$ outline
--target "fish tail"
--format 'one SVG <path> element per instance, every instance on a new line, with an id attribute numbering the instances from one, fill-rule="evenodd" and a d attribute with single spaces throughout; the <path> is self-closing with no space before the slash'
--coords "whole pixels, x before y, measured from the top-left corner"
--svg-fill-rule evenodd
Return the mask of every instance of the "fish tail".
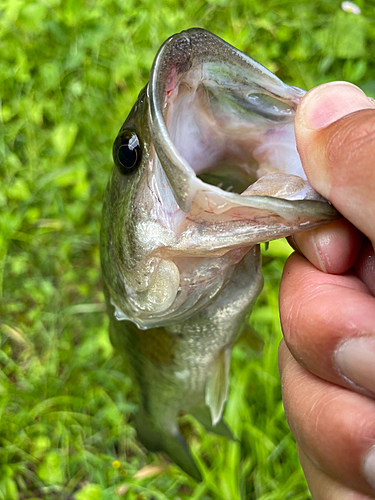
<path id="1" fill-rule="evenodd" d="M 178 427 L 177 423 L 160 426 L 152 418 L 142 407 L 135 419 L 135 425 L 139 439 L 148 450 L 155 452 L 165 452 L 170 458 L 174 462 L 185 472 L 198 482 L 202 482 L 202 476 L 190 452 L 189 448 Z"/>

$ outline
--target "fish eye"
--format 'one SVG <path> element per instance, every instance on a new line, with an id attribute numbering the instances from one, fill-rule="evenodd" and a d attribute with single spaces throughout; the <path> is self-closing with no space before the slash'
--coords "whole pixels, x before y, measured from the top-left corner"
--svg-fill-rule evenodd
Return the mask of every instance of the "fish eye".
<path id="1" fill-rule="evenodd" d="M 142 154 L 141 149 L 137 135 L 131 131 L 125 131 L 116 138 L 113 148 L 113 155 L 114 161 L 121 173 L 125 175 L 134 172 L 140 163 Z"/>

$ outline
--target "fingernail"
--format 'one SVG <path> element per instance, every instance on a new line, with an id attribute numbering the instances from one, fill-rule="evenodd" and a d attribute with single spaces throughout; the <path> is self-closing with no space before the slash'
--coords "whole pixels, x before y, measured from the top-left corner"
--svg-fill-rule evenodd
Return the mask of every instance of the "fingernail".
<path id="1" fill-rule="evenodd" d="M 366 479 L 371 486 L 375 489 L 375 446 L 373 446 L 368 453 L 365 458 L 363 466 L 363 473 Z"/>
<path id="2" fill-rule="evenodd" d="M 325 127 L 343 117 L 351 113 L 362 109 L 375 108 L 374 102 L 365 95 L 363 91 L 354 85 L 347 82 L 331 82 L 315 88 L 308 92 L 301 102 L 299 111 L 300 117 L 304 122 L 305 126 L 310 129 L 317 130 Z"/>
<path id="3" fill-rule="evenodd" d="M 327 269 L 323 258 L 325 254 L 322 249 L 324 246 L 328 246 L 329 242 L 330 241 L 326 242 L 327 238 L 324 238 L 323 234 L 320 234 L 319 241 L 319 245 L 317 244 L 316 231 L 312 230 L 310 235 L 311 241 L 311 250 L 313 254 L 312 258 L 314 259 L 313 263 L 315 264 L 317 268 L 321 270 L 325 273 L 327 273 Z"/>
<path id="4" fill-rule="evenodd" d="M 349 381 L 363 388 L 375 393 L 375 337 L 372 335 L 352 338 L 340 345 L 335 354 L 335 361 L 336 367 L 341 375 Z"/>
<path id="5" fill-rule="evenodd" d="M 328 272 L 325 261 L 327 257 L 326 254 L 325 249 L 330 243 L 328 232 L 326 237 L 325 234 L 322 230 L 324 228 L 319 228 L 297 234 L 293 238 L 296 249 L 310 261 L 317 268 L 326 273 Z"/>

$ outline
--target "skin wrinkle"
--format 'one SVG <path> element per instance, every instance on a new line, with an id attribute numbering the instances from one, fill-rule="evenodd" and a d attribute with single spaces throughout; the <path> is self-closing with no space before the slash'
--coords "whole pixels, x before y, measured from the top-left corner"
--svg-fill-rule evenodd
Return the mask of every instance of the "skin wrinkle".
<path id="1" fill-rule="evenodd" d="M 290 415 L 294 417 L 293 421 L 297 422 L 296 429 L 292 428 L 293 434 L 298 442 L 309 458 L 320 470 L 330 470 L 329 476 L 336 480 L 340 480 L 340 474 L 337 468 L 337 456 L 344 443 L 361 443 L 357 448 L 358 458 L 374 444 L 375 432 L 373 415 L 368 411 L 364 417 L 357 410 L 358 404 L 350 391 L 330 385 L 327 392 L 327 386 L 312 375 L 296 365 L 289 370 L 287 377 L 293 378 L 294 389 L 290 389 L 284 394 L 285 408 L 291 407 Z M 336 439 L 331 449 L 327 450 L 327 417 L 329 428 L 340 428 L 341 439 Z M 349 419 L 345 419 L 346 415 L 334 411 L 343 402 L 349 406 Z M 331 469 L 330 464 L 332 463 L 330 457 L 333 453 L 337 455 L 334 461 L 335 466 Z M 298 399 L 298 391 L 303 391 L 304 396 Z M 351 484 L 355 480 L 356 472 L 352 478 L 348 478 Z M 303 411 L 306 406 L 310 409 L 307 413 Z M 306 394 L 307 382 L 310 387 Z M 351 456 L 349 463 L 354 461 Z M 356 399 L 363 396 L 356 395 Z M 295 404 L 296 397 L 299 404 Z M 367 436 L 364 442 L 363 435 Z"/>
<path id="2" fill-rule="evenodd" d="M 327 268 L 324 262 L 323 257 L 324 255 L 328 265 L 329 267 L 329 260 L 328 255 L 321 250 L 322 245 L 318 246 L 314 233 L 312 233 L 312 239 L 311 237 L 312 244 L 316 254 L 320 267 L 323 272 L 328 273 Z M 325 241 L 321 237 L 320 242 L 321 244 Z"/>
<path id="3" fill-rule="evenodd" d="M 335 398 L 332 399 L 330 394 L 326 394 L 326 390 L 323 386 L 321 389 L 314 394 L 315 401 L 313 403 L 310 407 L 308 401 L 311 397 L 311 395 L 306 395 L 302 400 L 302 402 L 307 401 L 308 410 L 305 414 L 300 417 L 304 430 L 301 434 L 306 436 L 309 432 L 318 436 L 320 435 L 319 428 L 320 423 L 320 419 L 325 409 L 325 406 L 332 402 Z M 310 446 L 306 446 L 307 452 L 310 459 L 320 470 L 324 469 L 323 465 L 320 462 L 319 455 L 313 452 L 313 450 Z M 312 426 L 310 424 L 310 420 L 316 423 Z M 315 410 L 317 410 L 317 414 L 314 415 Z M 322 398 L 319 398 L 319 395 L 322 395 Z M 310 431 L 314 429 L 313 433 Z M 327 401 L 323 400 L 327 399 Z"/>
<path id="4" fill-rule="evenodd" d="M 305 390 L 306 385 L 311 385 L 313 375 L 309 372 L 296 364 L 292 356 L 288 355 L 286 350 L 281 362 L 283 377 L 286 382 L 283 391 L 283 399 L 287 417 L 288 424 L 296 441 L 306 449 L 311 450 L 310 446 L 303 446 L 302 443 L 306 443 L 306 437 L 309 433 L 311 427 L 309 423 L 310 419 L 314 418 L 314 412 L 315 408 L 321 401 L 320 394 L 324 395 L 322 399 L 327 398 L 326 388 L 322 387 L 317 390 L 310 392 Z M 311 458 L 318 467 L 321 467 L 319 459 L 314 454 Z M 309 400 L 313 397 L 315 401 L 312 406 L 309 405 Z M 308 412 L 297 412 L 307 406 Z M 288 378 L 293 379 L 293 384 L 287 383 Z M 289 422 L 288 416 L 294 416 Z M 302 397 L 298 396 L 302 393 Z M 317 430 L 315 425 L 315 431 Z"/>
<path id="5" fill-rule="evenodd" d="M 351 164 L 356 165 L 369 161 L 369 156 L 367 153 L 368 148 L 364 148 L 364 144 L 375 140 L 375 131 L 365 139 L 357 138 L 359 137 L 351 138 L 349 134 L 354 134 L 352 129 L 347 123 L 348 136 L 342 134 L 342 129 L 338 130 L 335 134 L 331 136 L 327 144 L 327 162 L 331 171 L 338 165 L 342 166 Z M 337 189 L 341 186 L 346 186 L 350 185 L 350 189 L 357 184 L 363 189 L 363 181 L 360 174 L 361 169 L 354 169 L 356 170 L 340 168 L 340 176 L 335 172 L 333 185 L 333 189 Z M 346 153 L 343 159 L 343 152 Z"/>
<path id="6" fill-rule="evenodd" d="M 283 400 L 286 418 L 291 431 L 297 442 L 300 442 L 302 437 L 303 431 L 302 427 L 296 426 L 294 418 L 290 418 L 291 415 L 293 415 L 293 409 L 296 405 L 292 402 L 289 406 L 289 399 L 294 399 L 291 393 L 290 388 L 286 383 L 282 382 L 282 391 L 284 396 Z M 309 373 L 305 370 L 299 374 L 298 373 L 298 378 L 293 377 L 295 383 L 294 386 L 293 391 L 295 395 L 299 392 L 298 390 L 300 385 L 302 390 L 306 382 L 309 378 Z M 287 380 L 290 372 L 295 371 L 295 360 L 291 356 L 289 357 L 284 355 L 283 370 L 281 371 L 285 373 L 285 379 L 283 376 L 283 380 Z M 296 399 L 295 403 L 300 405 L 300 401 Z M 292 409 L 289 412 L 289 407 Z M 284 346 L 284 347 L 286 351 L 286 347 Z"/>
<path id="7" fill-rule="evenodd" d="M 355 471 L 347 475 L 347 484 L 357 488 L 364 493 L 368 490 L 359 481 L 361 461 L 366 452 L 375 442 L 375 424 L 373 416 L 375 408 L 375 403 L 360 395 L 332 384 L 328 384 L 299 366 L 287 350 L 285 344 L 280 347 L 280 369 L 283 376 L 283 395 L 284 405 L 290 422 L 293 435 L 304 450 L 309 450 L 309 456 L 317 465 L 325 471 L 330 470 L 330 476 L 337 481 L 341 480 L 339 457 L 345 447 L 351 443 L 356 443 L 352 456 L 345 458 L 345 471 L 351 463 Z M 327 449 L 327 434 L 332 438 L 332 429 L 340 429 L 331 445 Z M 361 414 L 359 400 L 366 403 L 365 414 Z M 344 404 L 346 411 L 340 412 L 336 410 Z"/>
<path id="8" fill-rule="evenodd" d="M 301 465 L 303 469 L 312 495 L 314 495 L 314 500 L 372 500 L 374 497 L 365 496 L 345 487 L 329 477 L 314 464 L 304 452 L 301 447 L 297 445 L 297 451 L 300 459 Z"/>
<path id="9" fill-rule="evenodd" d="M 292 276 L 285 275 L 283 282 L 283 288 L 290 288 L 290 278 L 293 282 L 293 290 L 303 290 L 302 297 L 299 293 L 299 300 L 295 301 L 295 291 L 288 301 L 281 300 L 280 304 L 283 330 L 286 335 L 288 341 L 288 345 L 292 344 L 292 338 L 296 337 L 298 340 L 298 334 L 299 330 L 297 325 L 307 322 L 314 324 L 317 320 L 311 312 L 311 303 L 321 296 L 332 294 L 337 294 L 337 288 L 346 289 L 362 293 L 368 296 L 368 288 L 353 274 L 342 275 L 338 276 L 334 275 L 324 275 L 324 283 L 317 286 L 317 275 L 318 271 L 311 265 L 309 270 L 305 269 L 301 278 L 297 269 Z M 305 316 L 306 307 L 310 312 Z M 319 311 L 319 316 L 323 315 L 323 311 Z M 325 307 L 331 307 L 328 303 Z M 288 262 L 286 269 L 289 267 Z M 298 258 L 303 260 L 303 257 Z"/>
<path id="10" fill-rule="evenodd" d="M 344 276 L 326 275 L 316 269 L 300 256 L 294 254 L 287 262 L 280 292 L 280 310 L 283 333 L 290 351 L 298 363 L 315 375 L 339 386 L 353 389 L 353 384 L 349 383 L 336 369 L 332 359 L 339 343 L 348 337 L 368 334 L 372 331 L 375 319 L 373 300 L 366 285 L 353 274 L 348 274 Z M 309 288 L 320 279 L 320 291 L 326 292 L 311 301 L 306 300 L 305 296 L 314 297 L 315 291 L 311 294 Z M 327 310 L 328 304 L 332 304 L 332 299 L 334 303 L 333 311 Z M 362 394 L 365 392 L 356 390 Z"/>
<path id="11" fill-rule="evenodd" d="M 311 303 L 323 296 L 327 296 L 331 293 L 337 293 L 337 284 L 324 284 L 317 286 L 315 281 L 304 283 L 303 290 L 303 294 L 298 301 L 293 300 L 292 305 L 288 304 L 282 306 L 282 328 L 285 335 L 287 344 L 293 353 L 298 352 L 299 339 L 301 335 L 298 325 L 304 324 L 306 328 L 311 329 L 311 325 L 314 329 L 318 328 L 317 319 L 321 321 L 325 314 L 330 311 L 330 305 L 325 299 L 323 302 L 325 310 L 319 309 L 319 319 L 313 312 L 311 315 Z M 354 288 L 348 282 L 348 286 L 342 285 L 341 288 L 347 288 L 351 290 Z M 349 325 L 347 326 L 355 331 L 356 325 Z M 333 323 L 336 321 L 336 315 L 329 320 Z M 341 312 L 337 310 L 336 314 L 341 316 Z M 299 288 L 297 283 L 296 290 Z M 286 315 L 283 313 L 286 309 Z"/>
<path id="12" fill-rule="evenodd" d="M 320 424 L 320 420 L 323 415 L 323 421 L 324 419 L 324 414 L 323 414 L 326 409 L 325 407 L 327 406 L 336 400 L 341 398 L 337 395 L 333 397 L 332 398 L 330 394 L 324 394 L 326 393 L 326 389 L 322 387 L 320 393 L 324 393 L 322 398 L 318 400 L 318 398 L 311 408 L 311 411 L 306 415 L 308 416 L 313 415 L 315 407 L 319 404 L 321 405 L 319 406 L 317 414 L 313 417 L 315 420 L 315 431 L 317 435 L 319 433 L 318 432 Z"/>
<path id="13" fill-rule="evenodd" d="M 330 384 L 327 392 L 327 387 L 316 377 L 298 365 L 287 350 L 284 343 L 280 347 L 280 368 L 283 379 L 283 399 L 288 422 L 296 441 L 304 450 L 308 450 L 309 458 L 319 470 L 327 470 L 327 464 L 325 460 L 327 456 L 326 450 L 326 431 L 327 425 L 325 421 L 330 414 L 339 422 L 339 428 L 349 430 L 348 436 L 344 436 L 344 442 L 351 440 L 358 441 L 358 436 L 361 432 L 367 435 L 370 441 L 364 445 L 364 450 L 368 449 L 374 442 L 375 432 L 372 415 L 368 418 L 360 419 L 356 411 L 346 426 L 341 414 L 337 414 L 331 406 L 337 401 L 346 401 L 352 408 L 356 409 L 358 403 L 351 401 L 352 397 L 350 392 Z M 313 408 L 307 412 L 303 409 L 310 406 L 309 399 L 313 399 Z M 334 479 L 339 480 L 335 467 L 331 472 Z M 313 426 L 308 423 L 311 419 L 315 421 Z M 362 495 L 353 497 L 362 500 Z M 336 441 L 334 448 L 341 445 Z M 335 423 L 331 423 L 329 427 L 335 427 Z"/>
<path id="14" fill-rule="evenodd" d="M 369 110 L 373 116 L 373 122 L 369 123 L 363 120 L 363 112 L 357 112 L 338 122 L 338 127 L 335 122 L 332 126 L 334 130 L 329 136 L 328 142 L 326 144 L 326 157 L 328 168 L 332 171 L 336 166 L 340 165 L 340 175 L 334 175 L 334 182 L 332 183 L 335 188 L 341 186 L 347 186 L 349 180 L 351 185 L 359 183 L 363 188 L 363 177 L 367 178 L 367 169 L 362 169 L 356 168 L 354 173 L 352 168 L 347 169 L 343 169 L 341 165 L 356 165 L 369 162 L 369 157 L 374 156 L 374 150 L 365 146 L 371 146 L 375 138 L 375 116 L 373 110 Z M 359 123 L 352 123 L 354 121 Z"/>
<path id="15" fill-rule="evenodd" d="M 324 464 L 325 454 L 322 457 L 321 448 L 317 443 L 325 440 L 320 429 L 324 429 L 326 425 L 325 421 L 330 413 L 330 408 L 335 401 L 341 400 L 341 395 L 336 391 L 334 386 L 332 384 L 331 390 L 327 395 L 327 388 L 323 386 L 320 390 L 313 392 L 314 402 L 311 407 L 311 411 L 300 417 L 305 429 L 305 434 L 310 442 L 312 438 L 314 441 L 313 447 L 309 446 L 307 447 L 311 452 L 315 451 L 314 456 L 314 462 L 319 465 L 320 470 L 325 470 Z M 315 425 L 311 426 L 307 419 L 311 419 Z M 306 400 L 310 399 L 308 395 L 305 399 Z"/>
<path id="16" fill-rule="evenodd" d="M 357 212 L 358 200 L 363 199 L 363 192 L 356 196 L 353 192 L 355 186 L 362 186 L 360 191 L 367 190 L 369 194 L 367 199 L 372 200 L 371 193 L 375 185 L 369 185 L 369 178 L 375 179 L 368 173 L 369 158 L 374 160 L 375 149 L 371 145 L 375 127 L 375 112 L 372 108 L 356 112 L 338 120 L 326 128 L 316 132 L 308 131 L 300 127 L 296 127 L 297 148 L 311 185 L 332 202 L 338 210 L 347 216 Z M 366 214 L 370 215 L 370 206 L 364 206 L 362 214 L 358 215 L 359 220 L 352 220 L 371 240 L 371 227 L 368 226 Z M 350 210 L 348 204 L 349 200 L 348 191 L 353 198 L 354 205 Z M 359 135 L 358 143 L 349 136 L 354 134 Z M 322 172 L 319 177 L 315 176 L 315 171 Z M 351 148 L 348 147 L 347 142 L 351 142 Z M 326 165 L 325 170 L 320 167 Z M 347 131 L 341 132 L 341 128 Z"/>

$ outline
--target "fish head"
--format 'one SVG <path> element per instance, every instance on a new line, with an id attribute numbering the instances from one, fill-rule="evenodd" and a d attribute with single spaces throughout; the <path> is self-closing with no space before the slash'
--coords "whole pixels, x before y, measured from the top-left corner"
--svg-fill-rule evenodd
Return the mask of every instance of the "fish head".
<path id="1" fill-rule="evenodd" d="M 188 318 L 209 303 L 226 285 L 239 262 L 254 245 L 322 225 L 338 217 L 337 211 L 308 184 L 296 147 L 294 125 L 296 108 L 305 91 L 285 84 L 260 64 L 214 35 L 202 29 L 192 29 L 170 37 L 160 49 L 152 66 L 149 83 L 143 90 L 116 138 L 113 149 L 114 165 L 104 204 L 101 242 L 103 275 L 117 319 L 129 319 L 142 328 L 160 327 Z"/>

